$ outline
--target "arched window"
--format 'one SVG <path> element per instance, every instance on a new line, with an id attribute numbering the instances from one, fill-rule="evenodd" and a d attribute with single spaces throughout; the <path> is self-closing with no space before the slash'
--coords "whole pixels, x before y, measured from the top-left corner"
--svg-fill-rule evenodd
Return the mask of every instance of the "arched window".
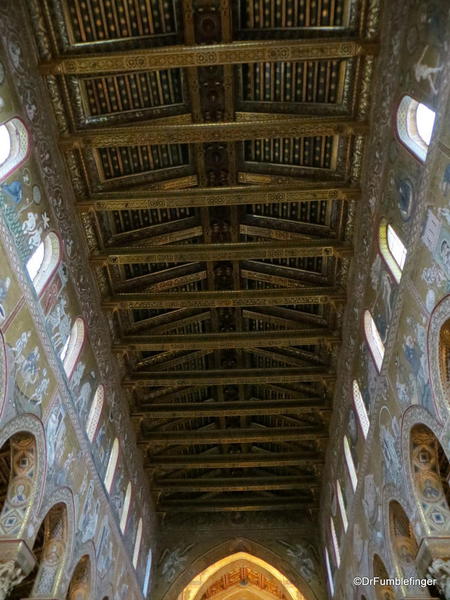
<path id="1" fill-rule="evenodd" d="M 141 543 L 142 535 L 142 526 L 143 528 L 142 518 L 140 518 L 139 520 L 135 541 L 133 555 L 132 563 L 134 568 L 138 567 L 137 566 L 139 555 Z"/>
<path id="2" fill-rule="evenodd" d="M 351 451 L 349 443 L 347 436 L 344 436 L 343 445 L 344 443 L 344 454 L 346 463 L 351 481 L 354 492 L 357 486 L 358 480 L 356 470 Z"/>
<path id="3" fill-rule="evenodd" d="M 146 597 L 148 592 L 150 580 L 150 576 L 152 563 L 152 551 L 153 550 L 149 549 L 147 560 L 146 569 L 143 588 L 143 594 L 144 598 Z"/>
<path id="4" fill-rule="evenodd" d="M 358 384 L 356 380 L 353 380 L 353 400 L 364 437 L 366 439 L 368 434 L 370 423 L 366 407 Z"/>
<path id="5" fill-rule="evenodd" d="M 117 464 L 119 453 L 119 443 L 117 437 L 113 443 L 104 480 L 105 487 L 108 493 L 110 492 L 115 472 Z"/>
<path id="6" fill-rule="evenodd" d="M 97 429 L 98 425 L 104 402 L 104 385 L 99 385 L 94 396 L 90 409 L 87 421 L 86 427 L 86 431 L 88 438 L 91 443 L 94 439 Z"/>
<path id="7" fill-rule="evenodd" d="M 325 548 L 325 561 L 328 579 L 328 582 L 329 586 L 331 595 L 334 596 L 334 585 L 333 576 L 328 550 L 329 549 Z"/>
<path id="8" fill-rule="evenodd" d="M 340 556 L 339 546 L 333 518 L 331 516 L 330 518 L 330 525 L 332 542 L 337 568 L 339 568 L 341 559 Z"/>
<path id="9" fill-rule="evenodd" d="M 402 143 L 418 158 L 423 162 L 426 160 L 427 153 L 433 130 L 435 118 L 435 112 L 430 109 L 425 105 L 408 96 L 404 96 L 397 110 L 397 133 Z"/>
<path id="10" fill-rule="evenodd" d="M 126 527 L 129 510 L 131 498 L 132 489 L 131 482 L 129 482 L 126 491 L 125 498 L 120 521 L 120 529 L 123 534 L 126 528 Z"/>
<path id="11" fill-rule="evenodd" d="M 380 251 L 388 266 L 397 283 L 399 283 L 401 278 L 404 265 L 406 259 L 407 251 L 403 243 L 393 227 L 388 223 L 386 219 L 382 219 L 380 223 L 379 232 L 379 239 Z"/>
<path id="12" fill-rule="evenodd" d="M 340 512 L 344 530 L 346 533 L 348 526 L 348 522 L 345 504 L 343 495 L 341 487 L 339 480 L 336 481 L 337 496 Z"/>
<path id="13" fill-rule="evenodd" d="M 26 263 L 26 268 L 37 294 L 40 294 L 60 263 L 61 259 L 61 245 L 59 237 L 53 232 L 49 232 L 41 242 Z"/>
<path id="14" fill-rule="evenodd" d="M 66 341 L 61 351 L 60 356 L 67 377 L 70 378 L 80 354 L 85 338 L 85 327 L 84 320 L 80 317 L 78 317 L 73 324 L 69 338 Z"/>
<path id="15" fill-rule="evenodd" d="M 380 372 L 384 356 L 385 348 L 378 330 L 370 311 L 366 310 L 364 314 L 364 327 L 366 338 L 378 371 Z"/>
<path id="16" fill-rule="evenodd" d="M 15 117 L 0 125 L 0 181 L 4 179 L 22 164 L 27 158 L 30 149 L 28 132 L 24 124 L 20 119 Z"/>

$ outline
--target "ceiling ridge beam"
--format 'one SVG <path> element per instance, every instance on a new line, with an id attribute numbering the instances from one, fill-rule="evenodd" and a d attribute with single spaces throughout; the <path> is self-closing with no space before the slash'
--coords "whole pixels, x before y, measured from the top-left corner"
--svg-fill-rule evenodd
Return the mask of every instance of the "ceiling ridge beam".
<path id="1" fill-rule="evenodd" d="M 200 207 L 253 204 L 271 204 L 339 200 L 346 201 L 359 200 L 361 196 L 361 191 L 358 187 L 335 183 L 319 184 L 305 183 L 300 179 L 297 184 L 287 184 L 276 186 L 249 185 L 245 186 L 233 186 L 222 188 L 201 188 L 181 190 L 140 191 L 114 191 L 97 193 L 86 199 L 79 199 L 76 206 L 83 211 L 91 210 L 100 211 L 131 210 L 142 210 L 164 208 Z"/>
<path id="2" fill-rule="evenodd" d="M 208 45 L 180 45 L 80 55 L 62 56 L 40 63 L 39 68 L 42 75 L 64 74 L 69 75 L 78 75 L 151 71 L 178 68 L 262 62 L 338 59 L 351 58 L 363 55 L 372 55 L 378 52 L 378 44 L 361 40 L 349 39 L 326 39 L 292 40 L 287 41 L 273 40 L 246 41 Z"/>
<path id="3" fill-rule="evenodd" d="M 312 345 L 324 343 L 341 343 L 341 337 L 327 328 L 303 328 L 299 329 L 259 331 L 210 332 L 189 334 L 167 334 L 155 335 L 145 334 L 129 336 L 124 336 L 117 342 L 113 343 L 113 349 L 117 351 L 139 351 L 190 350 L 265 347 L 276 346 L 280 347 L 304 345 Z"/>
<path id="4" fill-rule="evenodd" d="M 274 119 L 262 119 L 258 121 L 241 122 L 229 121 L 171 125 L 155 125 L 149 122 L 123 126 L 95 128 L 90 128 L 61 135 L 60 142 L 62 147 L 68 149 L 99 148 L 169 144 L 187 144 L 252 140 L 266 138 L 325 136 L 338 135 L 346 136 L 367 134 L 369 130 L 369 125 L 367 121 L 356 120 L 348 117 L 299 117 L 284 120 Z"/>
<path id="5" fill-rule="evenodd" d="M 122 309 L 127 310 L 131 309 L 172 308 L 197 308 L 265 306 L 313 304 L 327 304 L 331 302 L 345 302 L 345 291 L 337 287 L 327 286 L 309 286 L 302 287 L 244 290 L 210 291 L 188 292 L 177 294 L 173 292 L 161 293 L 118 293 L 109 298 L 103 300 L 103 307 L 107 309 Z"/>

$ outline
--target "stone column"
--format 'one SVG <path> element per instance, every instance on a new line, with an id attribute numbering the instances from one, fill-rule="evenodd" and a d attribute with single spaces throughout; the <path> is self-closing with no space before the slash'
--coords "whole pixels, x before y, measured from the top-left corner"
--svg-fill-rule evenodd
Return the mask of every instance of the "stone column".
<path id="1" fill-rule="evenodd" d="M 422 539 L 416 558 L 417 569 L 420 577 L 425 577 L 436 580 L 435 586 L 446 600 L 450 600 L 450 536 L 429 536 Z"/>
<path id="2" fill-rule="evenodd" d="M 0 540 L 0 600 L 5 600 L 13 588 L 20 583 L 32 570 L 36 561 L 34 556 L 24 540 L 20 539 L 12 539 L 10 540 Z"/>

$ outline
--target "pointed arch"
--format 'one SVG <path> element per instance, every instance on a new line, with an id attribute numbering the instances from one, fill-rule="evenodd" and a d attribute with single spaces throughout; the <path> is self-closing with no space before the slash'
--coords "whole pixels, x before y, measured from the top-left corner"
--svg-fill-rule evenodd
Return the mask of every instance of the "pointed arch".
<path id="1" fill-rule="evenodd" d="M 67 505 L 63 502 L 58 502 L 50 508 L 42 522 L 41 529 L 43 529 L 43 543 L 41 552 L 39 554 L 40 559 L 37 564 L 37 571 L 32 588 L 31 597 L 48 596 L 52 596 L 56 595 L 62 571 L 66 563 L 69 548 L 68 531 L 68 520 Z"/>
<path id="2" fill-rule="evenodd" d="M 105 476 L 104 481 L 105 486 L 108 493 L 110 492 L 116 469 L 119 455 L 119 443 L 118 438 L 115 438 L 112 447 L 108 462 L 107 468 Z"/>
<path id="3" fill-rule="evenodd" d="M 136 569 L 138 562 L 142 538 L 143 522 L 141 517 L 139 520 L 134 546 L 132 562 L 134 568 Z"/>
<path id="4" fill-rule="evenodd" d="M 391 543 L 395 557 L 402 571 L 405 576 L 415 568 L 415 560 L 418 549 L 418 545 L 410 522 L 404 510 L 398 501 L 392 499 L 389 505 L 389 530 Z"/>
<path id="5" fill-rule="evenodd" d="M 4 501 L 0 509 L 0 535 L 12 538 L 20 537 L 23 532 L 35 499 L 35 495 L 41 482 L 37 479 L 38 473 L 37 464 L 39 457 L 36 437 L 28 431 L 19 431 L 14 433 L 2 445 L 2 449 L 5 453 L 7 462 L 9 466 L 9 480 Z"/>
<path id="6" fill-rule="evenodd" d="M 397 110 L 396 127 L 397 125 L 397 134 L 402 144 L 417 158 L 422 162 L 425 162 L 427 155 L 435 120 L 435 112 L 422 103 L 411 97 L 406 94 L 402 99 Z"/>
<path id="7" fill-rule="evenodd" d="M 61 240 L 55 232 L 52 231 L 47 233 L 26 263 L 26 269 L 38 296 L 40 295 L 54 274 L 60 263 L 62 258 L 62 249 Z"/>
<path id="8" fill-rule="evenodd" d="M 21 166 L 28 157 L 30 150 L 30 143 L 28 130 L 22 120 L 17 117 L 13 118 L 0 124 L 0 181 L 6 179 L 10 174 Z"/>
<path id="9" fill-rule="evenodd" d="M 71 332 L 60 353 L 60 358 L 63 364 L 64 370 L 68 378 L 70 379 L 81 352 L 83 346 L 85 341 L 86 333 L 86 329 L 84 319 L 78 316 L 72 326 Z"/>
<path id="10" fill-rule="evenodd" d="M 450 474 L 450 465 L 442 446 L 432 431 L 425 425 L 417 424 L 411 430 L 410 445 L 411 459 L 411 470 L 414 490 L 419 502 L 423 516 L 430 531 L 439 532 L 448 531 L 448 524 L 450 520 L 450 488 L 448 482 L 448 478 Z"/>
<path id="11" fill-rule="evenodd" d="M 266 582 L 271 582 L 272 587 L 277 588 L 279 596 L 289 600 L 306 600 L 299 590 L 284 574 L 271 564 L 245 551 L 238 551 L 219 559 L 200 571 L 195 577 L 191 577 L 189 582 L 181 593 L 177 596 L 177 600 L 192 600 L 210 596 L 209 591 L 223 585 L 228 586 L 228 595 L 233 598 L 233 585 L 240 589 L 240 578 L 232 575 L 237 572 L 240 576 L 248 570 L 258 573 L 258 577 L 253 582 L 247 581 L 250 588 L 254 583 L 256 596 L 259 596 L 257 589 L 258 585 L 264 590 Z"/>
<path id="12" fill-rule="evenodd" d="M 87 421 L 86 428 L 86 433 L 89 440 L 92 443 L 95 437 L 98 427 L 99 422 L 103 407 L 104 401 L 105 389 L 102 383 L 97 388 L 90 409 Z"/>
<path id="13" fill-rule="evenodd" d="M 88 554 L 81 557 L 74 570 L 70 582 L 67 596 L 67 600 L 90 600 L 92 591 L 91 572 L 91 563 Z"/>
<path id="14" fill-rule="evenodd" d="M 395 600 L 395 595 L 393 587 L 390 585 L 382 585 L 379 583 L 375 583 L 375 595 L 378 600 Z M 378 578 L 383 581 L 387 580 L 389 577 L 387 571 L 383 562 L 379 556 L 376 553 L 373 558 L 373 570 L 374 576 Z"/>
<path id="15" fill-rule="evenodd" d="M 120 529 L 123 534 L 126 528 L 131 499 L 132 491 L 131 480 L 128 484 L 126 491 L 125 498 L 122 510 L 120 521 Z"/>

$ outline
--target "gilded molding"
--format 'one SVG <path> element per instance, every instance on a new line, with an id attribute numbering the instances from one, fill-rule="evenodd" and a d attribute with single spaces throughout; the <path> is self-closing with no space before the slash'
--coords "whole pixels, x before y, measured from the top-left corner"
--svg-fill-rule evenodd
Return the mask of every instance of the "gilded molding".
<path id="1" fill-rule="evenodd" d="M 272 119 L 237 123 L 233 122 L 157 125 L 151 122 L 127 127 L 100 128 L 84 130 L 60 137 L 60 144 L 64 147 L 70 148 L 77 147 L 105 147 L 184 143 L 189 144 L 223 141 L 236 141 L 267 138 L 322 136 L 338 135 L 345 136 L 368 133 L 369 127 L 368 123 L 364 121 L 349 120 L 348 118 L 312 118 L 290 117 L 286 120 Z"/>
<path id="2" fill-rule="evenodd" d="M 260 62 L 293 61 L 344 58 L 377 53 L 379 44 L 367 42 L 348 40 L 331 41 L 327 39 L 310 40 L 293 40 L 283 44 L 278 41 L 266 41 L 236 42 L 225 44 L 190 46 L 176 46 L 81 56 L 61 57 L 40 64 L 41 74 L 81 74 L 114 73 L 208 66 Z"/>

